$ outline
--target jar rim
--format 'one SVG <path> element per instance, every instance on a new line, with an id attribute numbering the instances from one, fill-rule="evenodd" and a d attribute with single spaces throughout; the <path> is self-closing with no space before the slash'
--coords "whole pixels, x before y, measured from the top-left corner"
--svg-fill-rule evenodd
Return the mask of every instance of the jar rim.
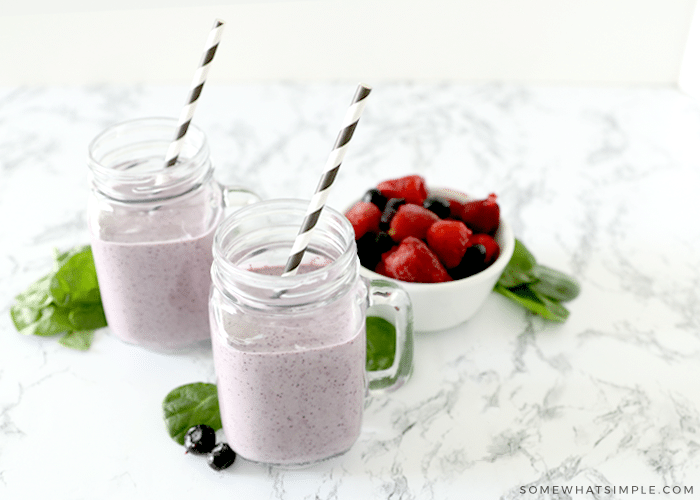
<path id="1" fill-rule="evenodd" d="M 98 191 L 110 198 L 134 201 L 151 201 L 167 193 L 166 198 L 183 194 L 204 181 L 211 173 L 212 167 L 209 161 L 209 147 L 204 132 L 194 124 L 190 124 L 184 138 L 183 153 L 186 147 L 189 152 L 187 156 L 181 155 L 178 162 L 169 168 L 165 166 L 167 148 L 177 132 L 177 119 L 168 117 L 142 117 L 119 122 L 108 127 L 92 139 L 88 145 L 88 155 L 87 162 L 93 183 Z M 149 159 L 143 156 L 143 150 L 156 151 L 160 156 L 162 148 L 163 165 L 148 169 L 114 168 L 125 163 L 134 162 L 134 166 L 141 160 Z M 133 192 L 125 198 L 124 193 L 116 193 L 111 187 L 116 184 L 129 185 L 133 186 Z M 156 185 L 149 182 L 157 176 L 161 184 Z"/>
<path id="2" fill-rule="evenodd" d="M 221 281 L 253 283 L 263 289 L 278 289 L 282 287 L 290 290 L 312 282 L 326 282 L 329 275 L 341 277 L 347 268 L 358 262 L 355 248 L 354 231 L 349 221 L 338 211 L 331 207 L 324 207 L 318 222 L 313 231 L 330 224 L 342 240 L 340 253 L 326 265 L 310 271 L 289 276 L 269 275 L 253 271 L 230 260 L 228 256 L 234 245 L 229 241 L 227 245 L 223 242 L 236 228 L 252 218 L 265 216 L 276 213 L 299 217 L 299 227 L 309 204 L 308 200 L 285 198 L 263 201 L 241 208 L 220 223 L 215 233 L 212 247 L 214 262 L 212 266 L 212 281 L 220 289 Z M 290 249 L 292 241 L 284 241 L 290 243 Z"/>

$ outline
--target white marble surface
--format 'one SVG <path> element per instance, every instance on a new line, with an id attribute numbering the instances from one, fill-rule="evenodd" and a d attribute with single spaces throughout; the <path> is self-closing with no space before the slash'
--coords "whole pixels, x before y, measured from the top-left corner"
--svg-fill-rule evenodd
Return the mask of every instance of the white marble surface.
<path id="1" fill-rule="evenodd" d="M 203 349 L 177 355 L 157 354 L 119 343 L 106 328 L 99 331 L 88 353 L 62 348 L 54 338 L 25 338 L 15 331 L 8 316 L 12 297 L 50 268 L 52 250 L 86 242 L 86 143 L 105 126 L 126 119 L 152 115 L 177 116 L 187 89 L 180 87 L 1 88 L 0 101 L 0 499 L 154 499 L 158 498 L 339 499 L 645 498 L 653 491 L 660 498 L 693 498 L 700 495 L 700 229 L 700 105 L 671 88 L 565 88 L 491 84 L 475 85 L 377 84 L 328 202 L 340 208 L 380 179 L 419 172 L 433 185 L 452 186 L 476 195 L 498 192 L 503 214 L 540 261 L 575 275 L 582 282 L 582 295 L 570 304 L 571 318 L 564 324 L 546 323 L 493 293 L 474 319 L 456 328 L 417 336 L 414 377 L 398 392 L 369 399 L 362 436 L 347 455 L 307 469 L 289 472 L 240 461 L 218 474 L 170 440 L 161 419 L 161 401 L 168 391 L 184 382 L 215 381 L 210 351 Z M 251 186 L 264 197 L 308 197 L 313 190 L 356 83 L 288 84 L 205 88 L 195 121 L 208 134 L 220 179 Z M 663 487 L 680 487 L 681 494 L 664 494 Z"/>

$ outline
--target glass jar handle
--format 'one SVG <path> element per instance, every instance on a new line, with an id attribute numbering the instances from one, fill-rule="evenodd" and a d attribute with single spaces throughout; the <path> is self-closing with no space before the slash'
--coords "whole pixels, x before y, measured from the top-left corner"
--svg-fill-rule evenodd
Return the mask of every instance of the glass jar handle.
<path id="1" fill-rule="evenodd" d="M 391 282 L 383 280 L 374 280 L 369 283 L 369 301 L 368 316 L 375 316 L 383 318 L 393 324 L 396 330 L 396 348 L 393 365 L 385 370 L 367 371 L 368 386 L 371 391 L 381 390 L 388 391 L 396 390 L 404 384 L 411 374 L 413 363 L 413 319 L 412 306 L 409 295 L 399 286 Z"/>
<path id="2" fill-rule="evenodd" d="M 261 201 L 261 199 L 257 194 L 246 188 L 241 186 L 222 186 L 223 198 L 225 208 L 236 210 L 250 204 Z"/>

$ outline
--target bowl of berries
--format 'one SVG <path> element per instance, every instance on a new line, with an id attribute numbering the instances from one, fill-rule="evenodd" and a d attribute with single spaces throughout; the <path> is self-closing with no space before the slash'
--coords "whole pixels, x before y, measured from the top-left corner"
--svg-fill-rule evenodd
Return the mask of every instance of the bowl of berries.
<path id="1" fill-rule="evenodd" d="M 362 275 L 370 280 L 383 279 L 398 283 L 411 297 L 414 314 L 414 330 L 419 331 L 434 331 L 450 328 L 469 320 L 483 304 L 512 256 L 515 246 L 515 238 L 509 225 L 501 217 L 496 195 L 492 193 L 485 198 L 475 198 L 450 188 L 428 187 L 422 176 L 409 175 L 400 178 L 387 180 L 368 190 L 345 214 L 353 226 Z"/>

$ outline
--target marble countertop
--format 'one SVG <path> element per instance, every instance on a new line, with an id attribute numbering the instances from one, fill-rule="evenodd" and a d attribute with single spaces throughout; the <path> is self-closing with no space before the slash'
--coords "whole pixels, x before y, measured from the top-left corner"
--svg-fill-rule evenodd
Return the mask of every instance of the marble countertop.
<path id="1" fill-rule="evenodd" d="M 206 348 L 175 355 L 153 353 L 120 343 L 106 328 L 99 331 L 89 352 L 70 351 L 54 338 L 23 337 L 14 330 L 8 314 L 13 297 L 50 268 L 53 249 L 86 243 L 87 144 L 98 132 L 117 121 L 146 116 L 177 116 L 187 87 L 122 86 L 0 88 L 0 499 L 172 499 L 211 498 L 353 500 L 576 498 L 695 498 L 700 493 L 700 225 L 693 220 L 700 210 L 700 105 L 673 88 L 588 88 L 490 84 L 376 84 L 328 202 L 340 209 L 379 180 L 411 173 L 422 174 L 432 186 L 451 186 L 477 196 L 497 192 L 503 215 L 540 262 L 577 276 L 583 288 L 562 325 L 536 318 L 494 292 L 472 320 L 453 329 L 417 335 L 413 378 L 397 392 L 369 397 L 361 438 L 346 455 L 303 470 L 281 470 L 239 460 L 223 473 L 210 470 L 203 459 L 186 454 L 167 435 L 161 416 L 161 399 L 175 386 L 196 381 L 215 382 L 211 353 Z M 194 121 L 207 133 L 221 182 L 245 184 L 265 198 L 311 196 L 356 84 L 352 83 L 210 86 L 204 90 Z"/>

